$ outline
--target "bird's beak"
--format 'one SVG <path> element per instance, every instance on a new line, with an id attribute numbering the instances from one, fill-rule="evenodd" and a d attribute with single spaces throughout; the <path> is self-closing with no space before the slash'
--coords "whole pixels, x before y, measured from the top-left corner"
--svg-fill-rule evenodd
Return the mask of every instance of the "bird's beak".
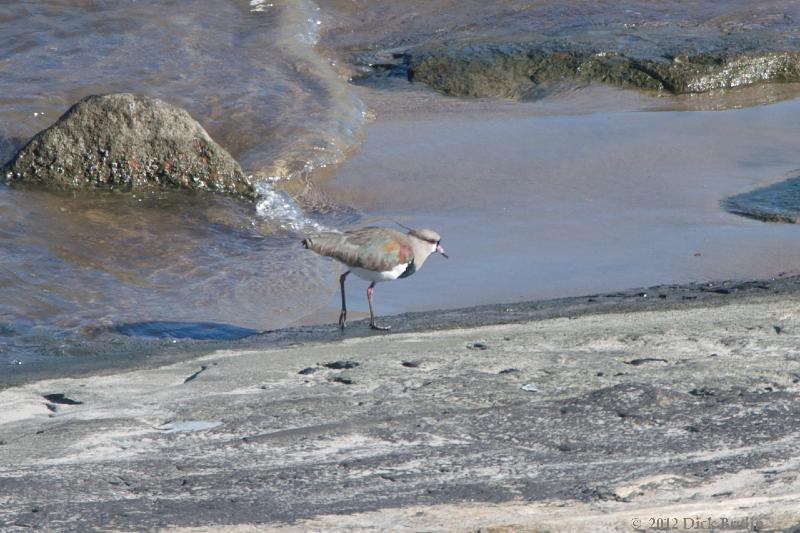
<path id="1" fill-rule="evenodd" d="M 448 258 L 450 257 L 444 252 L 444 251 L 443 247 L 439 244 L 437 244 L 436 248 L 436 252 L 442 255 L 443 257 Z"/>

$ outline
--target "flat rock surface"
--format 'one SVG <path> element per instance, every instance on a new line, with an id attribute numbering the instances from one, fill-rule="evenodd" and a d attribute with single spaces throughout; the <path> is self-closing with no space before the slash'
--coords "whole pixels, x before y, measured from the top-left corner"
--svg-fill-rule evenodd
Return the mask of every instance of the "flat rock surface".
<path id="1" fill-rule="evenodd" d="M 499 528 L 554 531 L 651 529 L 658 518 L 713 519 L 718 528 L 737 520 L 757 521 L 760 532 L 800 525 L 800 481 L 796 451 L 800 445 L 800 318 L 796 294 L 751 298 L 720 305 L 549 318 L 531 322 L 419 333 L 413 332 L 271 348 L 223 350 L 167 366 L 104 375 L 39 381 L 0 391 L 0 521 L 3 531 L 85 531 L 89 528 L 145 530 L 179 527 L 207 531 L 250 531 L 256 528 L 316 529 L 405 527 L 429 531 Z"/>

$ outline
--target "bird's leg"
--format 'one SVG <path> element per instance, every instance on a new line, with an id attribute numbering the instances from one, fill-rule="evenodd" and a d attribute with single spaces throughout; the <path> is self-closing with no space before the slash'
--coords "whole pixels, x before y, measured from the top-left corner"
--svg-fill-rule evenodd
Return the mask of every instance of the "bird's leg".
<path id="1" fill-rule="evenodd" d="M 350 271 L 348 270 L 340 276 L 340 283 L 341 299 L 342 303 L 341 310 L 339 318 L 339 327 L 343 330 L 346 326 L 346 322 L 347 314 L 345 292 L 345 280 Z"/>
<path id="2" fill-rule="evenodd" d="M 374 317 L 373 306 L 372 304 L 375 282 L 372 282 L 369 286 L 367 290 L 367 295 L 370 313 L 370 328 L 375 330 L 384 331 L 391 329 L 389 326 L 380 326 L 376 325 Z"/>

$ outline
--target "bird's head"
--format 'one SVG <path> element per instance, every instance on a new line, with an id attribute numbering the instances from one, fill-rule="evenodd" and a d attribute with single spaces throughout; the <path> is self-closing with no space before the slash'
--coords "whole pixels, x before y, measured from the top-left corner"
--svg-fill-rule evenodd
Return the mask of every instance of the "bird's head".
<path id="1" fill-rule="evenodd" d="M 445 252 L 441 244 L 441 238 L 438 233 L 430 229 L 411 229 L 408 234 L 410 236 L 430 244 L 431 248 L 430 253 L 438 253 L 448 259 L 449 257 Z"/>

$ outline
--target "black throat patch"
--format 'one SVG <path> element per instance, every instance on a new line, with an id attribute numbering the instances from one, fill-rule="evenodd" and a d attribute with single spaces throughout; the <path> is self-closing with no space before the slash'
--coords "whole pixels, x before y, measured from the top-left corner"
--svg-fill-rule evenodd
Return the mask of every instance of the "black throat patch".
<path id="1" fill-rule="evenodd" d="M 407 266 L 403 273 L 399 276 L 399 280 L 401 278 L 405 278 L 411 275 L 416 272 L 416 269 L 415 262 L 412 258 L 412 260 Z"/>

